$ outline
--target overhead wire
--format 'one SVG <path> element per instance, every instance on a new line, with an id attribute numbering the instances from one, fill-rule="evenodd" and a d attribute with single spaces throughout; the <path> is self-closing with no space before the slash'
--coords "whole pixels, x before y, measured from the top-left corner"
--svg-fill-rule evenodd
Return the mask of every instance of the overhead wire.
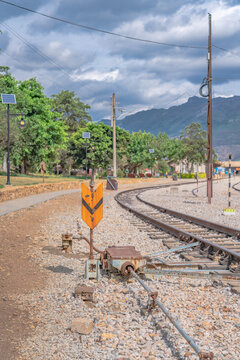
<path id="1" fill-rule="evenodd" d="M 26 11 L 54 20 L 60 22 L 92 31 L 103 33 L 114 36 L 131 40 L 148 43 L 153 44 L 166 46 L 173 47 L 182 48 L 203 49 L 207 49 L 207 46 L 188 45 L 180 44 L 174 44 L 145 39 L 140 38 L 121 34 L 101 29 L 94 27 L 81 24 L 68 20 L 50 15 L 25 7 L 16 4 L 5 0 L 0 0 L 0 2 L 4 3 L 23 10 Z"/>
<path id="2" fill-rule="evenodd" d="M 237 57 L 240 57 L 240 54 L 237 54 L 230 50 L 226 49 L 225 48 L 214 45 L 212 45 L 212 47 L 216 47 L 215 48 L 225 52 L 233 55 Z"/>
<path id="3" fill-rule="evenodd" d="M 27 46 L 47 61 L 55 66 L 62 72 L 66 75 L 71 78 L 72 75 L 66 71 L 63 67 L 58 64 L 51 58 L 38 49 L 37 47 L 33 45 L 29 42 L 22 36 L 18 33 L 15 32 L 9 25 L 2 23 L 0 24 L 4 27 L 15 36 L 20 40 Z"/>

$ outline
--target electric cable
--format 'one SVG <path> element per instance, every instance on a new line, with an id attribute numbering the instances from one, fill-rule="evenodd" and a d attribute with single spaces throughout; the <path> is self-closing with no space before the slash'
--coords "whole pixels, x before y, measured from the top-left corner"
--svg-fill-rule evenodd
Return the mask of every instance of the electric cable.
<path id="1" fill-rule="evenodd" d="M 216 47 L 215 48 L 225 52 L 233 55 L 237 57 L 240 57 L 240 55 L 235 53 L 232 51 L 215 45 L 212 45 L 212 47 Z"/>
<path id="2" fill-rule="evenodd" d="M 46 55 L 35 46 L 33 45 L 29 42 L 22 36 L 18 33 L 15 32 L 9 25 L 2 23 L 0 24 L 4 27 L 15 36 L 20 40 L 27 46 L 37 53 L 43 58 L 50 63 L 51 63 L 55 66 L 66 75 L 71 78 L 71 74 L 69 73 L 62 67 L 53 60 L 53 59 Z"/>
<path id="3" fill-rule="evenodd" d="M 88 30 L 103 33 L 110 35 L 116 36 L 122 38 L 128 39 L 141 42 L 149 43 L 153 44 L 166 46 L 180 48 L 205 49 L 203 50 L 207 50 L 207 46 L 184 45 L 178 44 L 174 44 L 162 42 L 154 41 L 155 40 L 144 39 L 136 37 L 121 34 L 101 29 L 77 23 L 61 18 L 60 18 L 53 16 L 37 11 L 24 7 L 8 1 L 2 0 L 0 0 L 0 2 L 4 3 L 29 12 L 40 15 L 47 18 L 74 26 L 82 28 Z"/>

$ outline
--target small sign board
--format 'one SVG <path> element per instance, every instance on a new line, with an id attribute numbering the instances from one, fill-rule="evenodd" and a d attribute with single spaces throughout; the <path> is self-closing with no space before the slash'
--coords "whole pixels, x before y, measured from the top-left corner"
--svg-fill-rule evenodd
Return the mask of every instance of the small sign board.
<path id="1" fill-rule="evenodd" d="M 154 149 L 149 149 L 149 153 L 154 153 Z"/>
<path id="2" fill-rule="evenodd" d="M 90 139 L 91 135 L 90 137 L 90 132 L 82 132 L 82 138 L 86 139 Z"/>
<path id="3" fill-rule="evenodd" d="M 5 104 L 16 104 L 16 98 L 15 94 L 1 94 L 2 103 Z"/>
<path id="4" fill-rule="evenodd" d="M 82 218 L 84 222 L 88 225 L 90 229 L 94 229 L 101 220 L 103 216 L 103 184 L 100 184 L 94 192 L 92 193 L 90 189 L 83 183 L 82 184 Z"/>

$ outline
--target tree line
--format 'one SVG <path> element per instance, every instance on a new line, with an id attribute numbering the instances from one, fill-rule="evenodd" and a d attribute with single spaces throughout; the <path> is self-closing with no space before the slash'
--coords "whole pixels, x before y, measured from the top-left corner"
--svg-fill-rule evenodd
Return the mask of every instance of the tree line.
<path id="1" fill-rule="evenodd" d="M 46 163 L 47 169 L 50 173 L 59 166 L 64 173 L 70 173 L 72 169 L 87 168 L 106 170 L 112 164 L 113 152 L 113 132 L 112 127 L 99 123 L 93 122 L 89 113 L 90 106 L 82 102 L 73 91 L 65 90 L 48 97 L 44 94 L 44 89 L 35 78 L 23 81 L 16 80 L 6 67 L 0 67 L 0 93 L 16 94 L 17 105 L 10 105 L 10 113 L 25 113 L 26 126 L 22 128 L 18 127 L 20 118 L 14 116 L 10 117 L 11 128 L 10 137 L 10 147 L 11 171 L 18 173 L 38 172 L 42 161 Z M 118 127 L 116 128 L 117 150 L 117 161 L 119 176 L 127 171 L 133 173 L 141 172 L 145 167 L 155 168 L 155 172 L 165 173 L 169 171 L 171 164 L 183 160 L 188 164 L 201 164 L 205 161 L 207 149 L 207 137 L 206 132 L 202 130 L 200 124 L 192 123 L 181 132 L 179 138 L 169 138 L 167 134 L 159 132 L 157 136 L 142 131 L 130 133 Z M 6 105 L 0 103 L 0 164 L 5 164 L 7 152 L 7 122 Z M 90 132 L 90 139 L 82 139 L 82 132 Z M 148 149 L 154 149 L 154 153 L 150 153 Z"/>

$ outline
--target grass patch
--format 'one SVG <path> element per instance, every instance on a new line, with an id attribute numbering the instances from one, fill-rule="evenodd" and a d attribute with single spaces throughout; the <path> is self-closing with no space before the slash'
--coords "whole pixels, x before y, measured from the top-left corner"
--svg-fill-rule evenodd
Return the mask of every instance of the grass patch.
<path id="1" fill-rule="evenodd" d="M 10 179 L 11 185 L 14 186 L 24 186 L 38 184 L 43 183 L 41 175 L 37 176 L 33 175 L 25 175 L 21 176 L 17 175 L 12 175 L 11 173 Z M 45 176 L 45 183 L 57 183 L 67 181 L 81 180 L 81 177 L 72 176 L 72 177 L 57 176 L 53 175 L 55 176 Z M 5 173 L 4 175 L 0 175 L 0 188 L 3 188 L 6 183 L 7 179 Z"/>

